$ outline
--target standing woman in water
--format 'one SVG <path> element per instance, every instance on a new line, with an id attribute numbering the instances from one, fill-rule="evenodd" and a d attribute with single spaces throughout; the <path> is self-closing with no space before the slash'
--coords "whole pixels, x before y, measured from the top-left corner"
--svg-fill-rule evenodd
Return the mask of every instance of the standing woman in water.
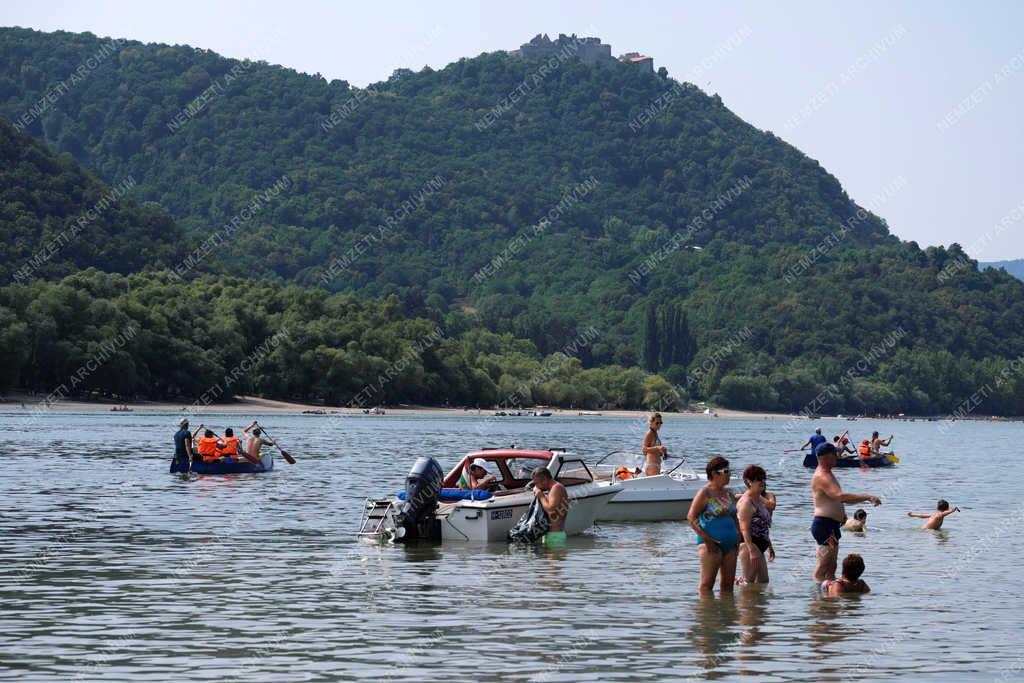
<path id="1" fill-rule="evenodd" d="M 721 592 L 733 592 L 737 561 L 737 550 L 740 540 L 735 499 L 728 486 L 731 474 L 728 460 L 717 455 L 707 463 L 706 472 L 709 483 L 698 492 L 692 501 L 688 515 L 689 524 L 697 535 L 698 551 L 701 569 L 699 592 L 703 594 L 712 592 L 717 575 L 721 572 Z"/>
<path id="2" fill-rule="evenodd" d="M 661 463 L 667 455 L 667 448 L 662 445 L 658 433 L 663 423 L 662 417 L 660 413 L 653 413 L 649 419 L 649 429 L 644 438 L 642 449 L 646 459 L 645 466 L 645 474 L 649 476 L 657 475 L 661 473 Z"/>
<path id="3" fill-rule="evenodd" d="M 769 583 L 767 562 L 774 561 L 775 553 L 769 535 L 773 512 L 776 505 L 775 495 L 766 491 L 766 472 L 762 467 L 752 464 L 743 471 L 743 478 L 748 490 L 738 499 L 737 510 L 742 543 L 738 557 L 745 582 L 749 584 Z"/>

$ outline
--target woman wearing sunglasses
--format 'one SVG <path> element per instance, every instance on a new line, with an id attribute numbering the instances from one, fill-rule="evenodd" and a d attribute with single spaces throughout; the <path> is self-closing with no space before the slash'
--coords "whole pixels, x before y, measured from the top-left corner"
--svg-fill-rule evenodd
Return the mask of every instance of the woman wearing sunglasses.
<path id="1" fill-rule="evenodd" d="M 738 557 L 745 582 L 749 584 L 769 582 L 767 562 L 774 561 L 775 553 L 769 537 L 769 531 L 776 502 L 775 496 L 766 490 L 766 471 L 758 465 L 750 465 L 742 472 L 747 489 L 738 501 L 738 520 L 742 541 Z"/>
<path id="2" fill-rule="evenodd" d="M 660 438 L 658 433 L 663 423 L 661 413 L 653 413 L 649 418 L 649 429 L 644 438 L 642 448 L 645 459 L 645 475 L 652 476 L 660 474 L 662 462 L 667 455 L 667 448 L 661 444 Z"/>
<path id="3" fill-rule="evenodd" d="M 709 483 L 698 492 L 691 503 L 688 518 L 691 527 L 697 535 L 698 552 L 701 566 L 701 573 L 699 590 L 702 594 L 712 592 L 717 575 L 721 573 L 720 587 L 722 592 L 732 592 L 734 584 L 737 560 L 737 550 L 740 539 L 737 518 L 737 509 L 734 497 L 728 486 L 730 479 L 729 460 L 717 455 L 707 463 L 706 472 Z"/>

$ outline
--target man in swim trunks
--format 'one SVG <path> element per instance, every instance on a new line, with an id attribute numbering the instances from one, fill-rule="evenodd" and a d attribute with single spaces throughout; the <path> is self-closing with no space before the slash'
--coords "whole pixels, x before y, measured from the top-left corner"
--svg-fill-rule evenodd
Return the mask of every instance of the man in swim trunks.
<path id="1" fill-rule="evenodd" d="M 826 442 L 815 451 L 819 462 L 812 478 L 811 487 L 814 506 L 814 516 L 811 527 L 811 533 L 817 543 L 817 564 L 814 574 L 815 580 L 819 582 L 829 579 L 834 579 L 837 566 L 838 544 L 841 534 L 841 528 L 847 518 L 844 505 L 848 503 L 870 502 L 877 507 L 882 501 L 872 494 L 844 493 L 832 470 L 837 460 L 836 448 Z"/>
<path id="2" fill-rule="evenodd" d="M 564 485 L 554 480 L 549 469 L 545 467 L 538 467 L 533 471 L 532 478 L 534 485 L 534 494 L 549 517 L 549 531 L 541 538 L 543 545 L 564 545 L 566 537 L 565 529 L 565 522 L 570 502 Z"/>

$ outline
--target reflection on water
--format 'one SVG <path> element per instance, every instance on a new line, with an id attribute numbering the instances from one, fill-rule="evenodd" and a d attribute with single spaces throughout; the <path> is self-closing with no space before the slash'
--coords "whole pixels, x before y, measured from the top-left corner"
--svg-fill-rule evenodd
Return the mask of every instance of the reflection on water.
<path id="1" fill-rule="evenodd" d="M 497 680 L 660 679 L 834 680 L 939 677 L 971 679 L 1022 670 L 1017 651 L 1021 607 L 1015 570 L 1024 560 L 1019 544 L 1006 543 L 1024 516 L 997 463 L 981 460 L 964 469 L 944 445 L 952 439 L 975 444 L 977 453 L 1009 453 L 1024 435 L 1018 424 L 928 423 L 877 425 L 897 434 L 902 462 L 893 470 L 843 471 L 839 475 L 846 490 L 882 494 L 886 504 L 872 510 L 867 534 L 844 534 L 840 555 L 862 553 L 872 594 L 852 599 L 822 599 L 810 578 L 816 546 L 810 536 L 809 473 L 782 451 L 805 441 L 804 430 L 776 422 L 667 418 L 662 438 L 700 471 L 707 453 L 727 453 L 737 470 L 754 461 L 766 467 L 779 503 L 771 533 L 778 553 L 768 586 L 737 588 L 733 594 L 697 597 L 698 560 L 692 532 L 685 523 L 604 524 L 558 548 L 501 545 L 374 545 L 353 538 L 365 498 L 397 490 L 416 456 L 432 455 L 448 468 L 466 451 L 485 445 L 570 446 L 588 455 L 635 449 L 646 428 L 644 421 L 603 418 L 533 418 L 279 417 L 265 420 L 299 462 L 265 475 L 181 478 L 167 474 L 176 415 L 0 415 L 5 465 L 0 488 L 0 679 L 303 681 L 358 678 L 396 680 L 461 679 L 478 670 L 466 661 L 486 661 L 487 676 Z M 905 511 L 932 508 L 940 495 L 953 503 L 983 499 L 986 505 L 950 517 L 940 532 L 921 531 Z M 955 636 L 935 637 L 936 624 L 957 623 Z M 212 425 L 240 422 L 239 417 L 203 415 Z M 868 420 L 852 423 L 864 433 L 876 427 Z M 155 442 L 155 450 L 117 445 Z"/>

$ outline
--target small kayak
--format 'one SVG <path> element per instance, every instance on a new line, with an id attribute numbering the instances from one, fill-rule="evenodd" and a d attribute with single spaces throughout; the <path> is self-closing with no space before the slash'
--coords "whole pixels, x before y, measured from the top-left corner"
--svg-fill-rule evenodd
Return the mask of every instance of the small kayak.
<path id="1" fill-rule="evenodd" d="M 236 474 L 259 473 L 271 471 L 274 463 L 271 451 L 268 450 L 262 457 L 258 464 L 253 464 L 240 455 L 238 460 L 197 461 L 192 463 L 191 472 L 198 474 Z M 173 457 L 170 467 L 170 473 L 183 473 L 189 471 L 188 464 Z"/>
<path id="2" fill-rule="evenodd" d="M 838 459 L 835 467 L 840 468 L 862 468 L 860 467 L 873 468 L 892 467 L 895 462 L 883 456 L 869 458 L 851 457 Z M 817 457 L 813 454 L 809 453 L 805 455 L 803 463 L 804 467 L 811 468 L 817 467 L 818 462 Z"/>

